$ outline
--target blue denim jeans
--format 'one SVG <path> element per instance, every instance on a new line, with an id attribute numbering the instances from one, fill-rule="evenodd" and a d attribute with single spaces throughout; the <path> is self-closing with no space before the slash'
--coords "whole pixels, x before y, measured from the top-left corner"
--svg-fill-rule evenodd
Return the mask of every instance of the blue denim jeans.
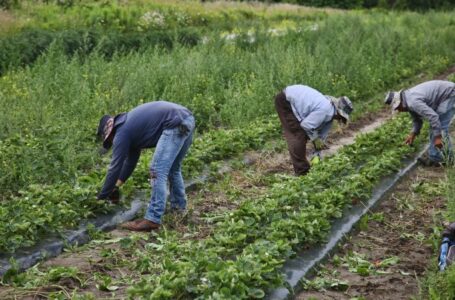
<path id="1" fill-rule="evenodd" d="M 434 137 L 432 132 L 430 132 L 430 138 L 429 136 L 430 146 L 428 152 L 430 160 L 434 161 L 439 162 L 443 161 L 443 156 L 449 156 L 453 155 L 452 149 L 452 145 L 450 139 L 449 130 L 450 123 L 452 119 L 455 114 L 455 97 L 453 97 L 448 100 L 449 102 L 449 109 L 445 112 L 439 115 L 439 119 L 441 124 L 441 128 L 443 136 L 444 145 L 444 149 L 440 150 L 434 146 Z"/>
<path id="2" fill-rule="evenodd" d="M 191 145 L 193 137 L 193 133 L 195 126 L 195 121 L 192 115 L 183 120 L 180 126 L 173 128 L 164 130 L 158 141 L 150 166 L 150 170 L 152 193 L 149 205 L 144 218 L 158 224 L 161 224 L 161 218 L 164 213 L 166 205 L 167 187 L 167 183 L 169 179 L 170 202 L 171 208 L 178 209 L 186 209 L 186 201 L 185 188 L 181 170 L 182 161 Z"/>

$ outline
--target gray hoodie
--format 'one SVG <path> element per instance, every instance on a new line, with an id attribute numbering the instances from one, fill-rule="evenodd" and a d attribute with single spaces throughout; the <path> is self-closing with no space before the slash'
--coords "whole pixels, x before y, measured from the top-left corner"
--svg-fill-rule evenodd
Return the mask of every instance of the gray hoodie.
<path id="1" fill-rule="evenodd" d="M 441 135 L 441 126 L 439 118 L 439 115 L 446 113 L 450 110 L 448 98 L 455 97 L 455 83 L 447 81 L 437 80 L 422 83 L 407 90 L 405 90 L 401 93 L 404 107 L 408 109 L 413 120 L 413 132 L 419 135 L 423 122 L 422 118 L 429 121 L 434 136 Z"/>

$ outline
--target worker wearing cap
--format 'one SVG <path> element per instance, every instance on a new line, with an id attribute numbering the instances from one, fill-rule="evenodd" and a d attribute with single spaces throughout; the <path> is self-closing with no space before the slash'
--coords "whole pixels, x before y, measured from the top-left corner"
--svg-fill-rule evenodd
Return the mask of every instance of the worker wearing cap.
<path id="1" fill-rule="evenodd" d="M 122 227 L 134 231 L 151 231 L 159 228 L 166 204 L 167 184 L 168 179 L 170 184 L 170 208 L 181 212 L 186 209 L 186 202 L 185 189 L 181 169 L 181 163 L 191 144 L 195 121 L 191 112 L 186 108 L 180 105 L 165 101 L 156 101 L 143 104 L 126 113 L 119 114 L 114 117 L 106 115 L 101 118 L 98 129 L 98 136 L 102 138 L 104 149 L 113 148 L 112 157 L 106 178 L 101 191 L 98 195 L 98 199 L 110 199 L 116 204 L 119 200 L 119 187 L 130 177 L 138 162 L 142 149 L 156 147 L 150 167 L 150 180 L 152 187 L 151 199 L 144 218 L 123 224 Z"/>
<path id="2" fill-rule="evenodd" d="M 430 145 L 427 158 L 419 159 L 423 164 L 435 166 L 439 165 L 443 160 L 443 156 L 440 151 L 445 144 L 448 150 L 448 154 L 452 155 L 451 143 L 448 132 L 450 122 L 455 113 L 455 83 L 447 81 L 437 80 L 422 83 L 406 90 L 401 90 L 396 92 L 391 91 L 386 94 L 385 103 L 391 106 L 392 111 L 409 112 L 413 121 L 413 127 L 412 131 L 406 139 L 405 143 L 411 145 L 420 132 L 424 119 L 429 121 L 431 129 L 430 132 Z"/>
<path id="3" fill-rule="evenodd" d="M 287 87 L 275 96 L 275 106 L 282 125 L 295 173 L 297 176 L 304 175 L 310 170 L 310 164 L 306 156 L 306 145 L 307 141 L 311 141 L 316 151 L 316 155 L 319 155 L 319 151 L 327 148 L 325 141 L 334 119 L 346 123 L 349 119 L 349 115 L 353 109 L 351 101 L 345 96 L 338 98 L 324 95 L 315 89 L 304 85 L 292 85 Z"/>

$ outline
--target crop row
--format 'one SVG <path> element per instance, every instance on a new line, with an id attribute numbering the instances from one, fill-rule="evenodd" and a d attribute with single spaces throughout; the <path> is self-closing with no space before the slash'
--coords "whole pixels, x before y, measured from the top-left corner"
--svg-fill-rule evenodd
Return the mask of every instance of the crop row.
<path id="1" fill-rule="evenodd" d="M 49 185 L 42 185 L 32 184 L 7 201 L 0 202 L 0 252 L 13 252 L 19 248 L 33 245 L 46 235 L 63 232 L 67 229 L 77 226 L 81 220 L 85 220 L 97 214 L 108 212 L 111 208 L 103 201 L 96 200 L 95 196 L 104 175 L 104 170 L 99 170 L 85 175 L 78 176 L 74 184 L 60 183 Z M 237 155 L 249 149 L 256 149 L 272 138 L 278 136 L 280 131 L 278 123 L 266 120 L 253 122 L 250 126 L 241 129 L 221 130 L 215 130 L 197 138 L 186 159 L 184 173 L 186 178 L 196 177 L 209 163 L 217 161 Z M 127 192 L 131 192 L 140 188 L 147 188 L 149 174 L 148 165 L 150 158 L 147 154 L 143 154 L 140 162 L 134 175 L 128 183 Z M 0 152 L 2 147 L 0 142 Z"/>
<path id="2" fill-rule="evenodd" d="M 283 283 L 279 270 L 285 260 L 295 255 L 300 248 L 323 241 L 330 228 L 332 219 L 341 216 L 344 208 L 355 202 L 366 200 L 379 180 L 397 170 L 405 157 L 416 151 L 417 147 L 409 147 L 401 144 L 410 121 L 401 117 L 393 120 L 372 133 L 360 136 L 354 144 L 345 147 L 338 153 L 314 167 L 306 177 L 290 178 L 274 185 L 268 195 L 255 199 L 247 200 L 235 211 L 226 214 L 223 220 L 217 224 L 213 234 L 205 240 L 178 243 L 168 235 L 158 239 L 161 243 L 142 255 L 152 255 L 159 263 L 148 270 L 153 275 L 144 275 L 142 279 L 129 289 L 129 295 L 134 298 L 161 299 L 172 299 L 185 297 L 211 299 L 239 298 L 263 298 L 266 289 Z"/>

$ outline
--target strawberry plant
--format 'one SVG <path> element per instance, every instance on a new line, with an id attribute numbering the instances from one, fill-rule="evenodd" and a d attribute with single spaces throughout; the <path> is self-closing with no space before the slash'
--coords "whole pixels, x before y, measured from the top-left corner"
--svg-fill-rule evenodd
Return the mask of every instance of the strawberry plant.
<path id="1" fill-rule="evenodd" d="M 79 175 L 74 184 L 61 184 L 43 185 L 35 184 L 29 185 L 27 189 L 21 190 L 8 201 L 0 202 L 0 251 L 13 252 L 19 248 L 31 246 L 50 233 L 58 233 L 70 228 L 74 228 L 83 220 L 96 216 L 96 214 L 108 212 L 111 208 L 103 201 L 98 201 L 95 196 L 104 175 L 103 170 L 99 170 L 86 175 Z M 258 148 L 266 141 L 278 135 L 280 131 L 276 122 L 258 120 L 247 127 L 240 129 L 211 131 L 204 135 L 198 137 L 185 162 L 185 171 L 187 178 L 191 176 L 197 176 L 209 162 L 220 160 L 242 153 L 246 150 Z M 148 161 L 150 157 L 144 154 L 127 190 L 131 193 L 134 189 L 143 188 L 148 188 Z M 23 141 L 30 145 L 35 141 Z"/>
<path id="2" fill-rule="evenodd" d="M 360 135 L 352 145 L 345 146 L 334 155 L 325 159 L 304 177 L 279 177 L 265 195 L 244 200 L 238 209 L 226 212 L 217 219 L 211 234 L 203 239 L 186 239 L 171 230 L 164 230 L 152 237 L 141 250 L 134 250 L 138 247 L 135 237 L 125 238 L 118 245 L 123 249 L 126 260 L 117 262 L 118 266 L 125 264 L 127 260 L 133 260 L 130 264 L 131 272 L 141 272 L 134 281 L 128 280 L 128 293 L 131 298 L 166 299 L 185 298 L 234 298 L 238 299 L 263 298 L 270 287 L 284 284 L 280 269 L 286 259 L 294 256 L 302 249 L 323 241 L 330 229 L 332 220 L 341 216 L 345 208 L 351 206 L 354 198 L 359 201 L 367 200 L 380 179 L 393 173 L 402 163 L 402 159 L 418 151 L 418 144 L 413 147 L 403 146 L 402 141 L 411 122 L 403 115 L 392 120 L 372 133 Z M 107 249 L 101 252 L 101 256 L 114 261 L 119 259 L 117 249 Z M 100 280 L 101 276 L 95 276 L 96 284 L 102 288 L 112 285 L 109 281 Z M 27 275 L 22 279 L 33 280 L 33 274 Z M 367 270 L 361 266 L 359 272 Z M 387 260 L 384 264 L 394 263 Z M 108 239 L 106 243 L 114 242 Z"/>
<path id="3" fill-rule="evenodd" d="M 359 137 L 354 144 L 343 148 L 340 152 L 314 167 L 308 175 L 302 178 L 289 178 L 275 185 L 266 197 L 244 202 L 239 209 L 226 215 L 224 220 L 219 222 L 215 231 L 209 238 L 203 241 L 184 243 L 173 251 L 163 246 L 164 252 L 157 255 L 164 255 L 160 276 L 145 278 L 129 290 L 132 297 L 169 298 L 186 296 L 208 298 L 241 298 L 262 297 L 267 288 L 283 283 L 278 271 L 285 259 L 294 255 L 300 247 L 317 243 L 323 241 L 330 228 L 330 220 L 341 216 L 343 209 L 351 204 L 352 199 L 366 200 L 371 194 L 373 188 L 381 178 L 394 172 L 401 164 L 402 158 L 415 152 L 417 148 L 402 145 L 402 140 L 405 136 L 405 131 L 400 129 L 407 128 L 410 124 L 405 118 L 399 117 L 372 133 Z"/>

